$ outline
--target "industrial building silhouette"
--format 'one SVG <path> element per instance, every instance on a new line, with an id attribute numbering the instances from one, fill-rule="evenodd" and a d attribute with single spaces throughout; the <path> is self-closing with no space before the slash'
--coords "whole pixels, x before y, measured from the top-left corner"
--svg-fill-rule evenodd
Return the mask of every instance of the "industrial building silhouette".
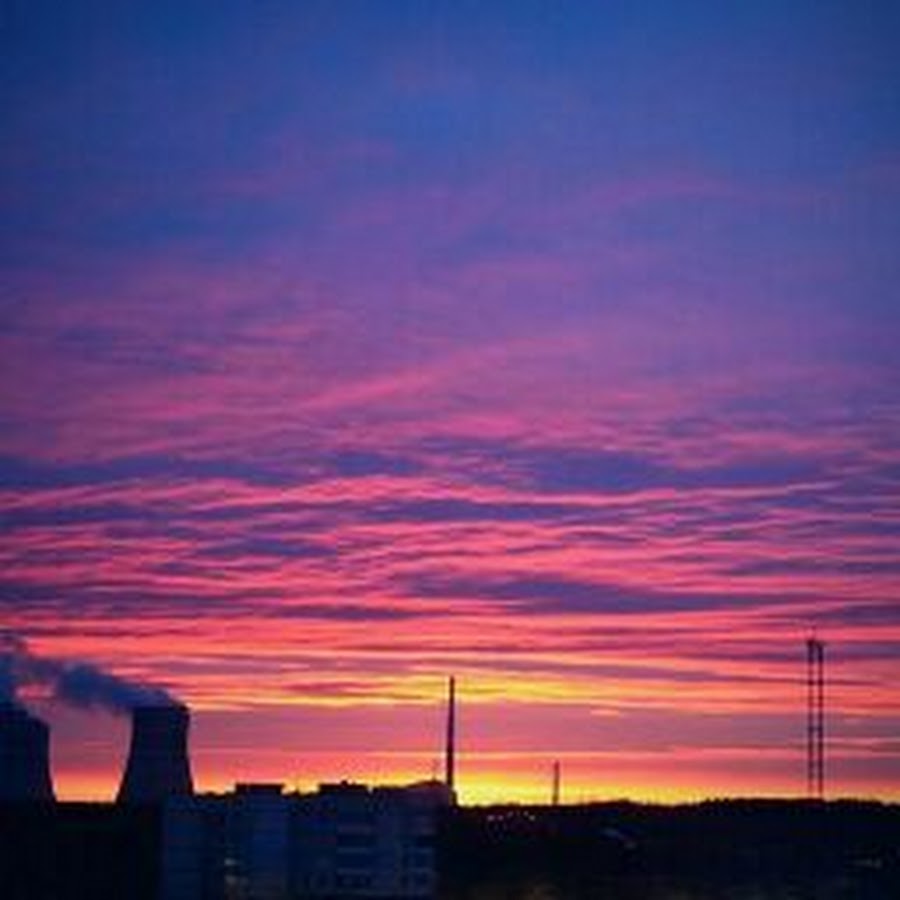
<path id="1" fill-rule="evenodd" d="M 0 802 L 33 800 L 38 801 L 51 801 L 53 797 L 49 760 L 49 729 L 43 721 L 31 715 L 22 707 L 12 702 L 0 702 Z"/>
<path id="2" fill-rule="evenodd" d="M 286 793 L 282 784 L 238 784 L 229 794 L 194 794 L 189 751 L 190 712 L 177 702 L 136 706 L 131 712 L 131 733 L 128 754 L 115 804 L 54 803 L 49 762 L 49 729 L 15 702 L 0 705 L 0 896 L 5 900 L 273 900 L 280 898 L 430 898 L 436 894 L 436 838 L 440 814 L 454 805 L 455 725 L 455 680 L 449 680 L 444 778 L 404 786 L 374 787 L 346 782 L 320 785 L 314 793 Z"/>
<path id="3" fill-rule="evenodd" d="M 188 750 L 189 713 L 186 707 L 176 704 L 136 707 L 132 712 L 132 725 L 130 746 L 124 774 L 118 796 L 119 802 L 142 803 L 158 802 L 174 797 L 190 796 L 194 793 Z"/>
<path id="4" fill-rule="evenodd" d="M 456 803 L 456 682 L 448 682 L 443 778 L 402 786 L 369 786 L 345 782 L 322 785 L 310 793 L 291 793 L 279 784 L 240 784 L 225 794 L 195 794 L 190 770 L 188 708 L 177 704 L 138 706 L 132 712 L 132 735 L 116 803 L 59 803 L 54 800 L 50 775 L 47 726 L 15 703 L 0 703 L 0 899 L 5 900 L 471 900 L 542 897 L 554 900 L 644 900 L 749 897 L 772 898 L 819 896 L 890 900 L 900 880 L 900 806 L 856 801 L 726 801 L 667 808 L 624 803 L 560 805 L 557 767 L 553 802 L 543 806 L 458 807 Z"/>

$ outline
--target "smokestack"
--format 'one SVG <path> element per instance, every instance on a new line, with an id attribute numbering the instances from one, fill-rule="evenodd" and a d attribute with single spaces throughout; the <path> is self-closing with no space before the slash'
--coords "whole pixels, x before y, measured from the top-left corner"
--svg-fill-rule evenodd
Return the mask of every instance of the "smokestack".
<path id="1" fill-rule="evenodd" d="M 14 703 L 0 701 L 0 801 L 53 801 L 54 797 L 49 767 L 49 729 L 45 723 Z"/>
<path id="2" fill-rule="evenodd" d="M 187 745 L 189 725 L 189 712 L 185 706 L 174 704 L 137 706 L 133 709 L 131 743 L 125 771 L 118 795 L 118 802 L 135 803 L 150 803 L 162 801 L 171 797 L 192 795 L 193 787 Z"/>
<path id="3" fill-rule="evenodd" d="M 455 717 L 456 713 L 455 688 L 455 676 L 450 676 L 448 684 L 448 698 L 446 732 L 445 761 L 445 784 L 452 795 L 455 790 Z"/>

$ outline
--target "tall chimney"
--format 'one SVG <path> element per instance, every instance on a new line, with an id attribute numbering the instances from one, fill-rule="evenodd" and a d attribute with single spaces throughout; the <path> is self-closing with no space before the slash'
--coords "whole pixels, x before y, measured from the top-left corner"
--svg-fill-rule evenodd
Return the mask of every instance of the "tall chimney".
<path id="1" fill-rule="evenodd" d="M 135 803 L 154 803 L 171 797 L 192 795 L 193 789 L 187 746 L 189 723 L 189 713 L 187 707 L 177 704 L 140 706 L 133 708 L 131 743 L 125 771 L 118 795 L 118 802 Z"/>
<path id="2" fill-rule="evenodd" d="M 0 703 L 0 801 L 52 801 L 54 797 L 49 764 L 49 729 L 43 721 L 30 715 L 24 708 L 12 703 Z"/>
<path id="3" fill-rule="evenodd" d="M 455 718 L 456 713 L 455 688 L 455 676 L 450 676 L 448 684 L 448 698 L 446 732 L 445 761 L 445 784 L 452 795 L 455 790 L 455 729 L 456 725 Z"/>

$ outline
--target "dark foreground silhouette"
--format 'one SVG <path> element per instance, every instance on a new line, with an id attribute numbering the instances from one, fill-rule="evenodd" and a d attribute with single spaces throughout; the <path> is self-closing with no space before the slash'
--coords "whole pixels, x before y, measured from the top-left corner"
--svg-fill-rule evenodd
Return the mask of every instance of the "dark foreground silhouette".
<path id="1" fill-rule="evenodd" d="M 900 882 L 900 805 L 850 801 L 829 802 L 731 800 L 672 807 L 617 803 L 564 807 L 458 807 L 439 811 L 435 845 L 436 883 L 425 892 L 411 890 L 395 896 L 440 900 L 895 900 Z M 229 822 L 229 797 L 208 797 L 189 809 L 191 819 L 158 807 L 97 804 L 8 804 L 0 806 L 0 897 L 11 900 L 229 900 L 382 897 L 361 881 L 338 893 L 316 891 L 315 886 L 290 877 L 275 891 L 257 892 L 251 881 L 239 879 L 241 836 Z M 305 843 L 288 847 L 292 866 L 299 864 Z M 254 853 L 265 855 L 274 849 L 254 840 Z"/>
<path id="2" fill-rule="evenodd" d="M 877 900 L 900 897 L 900 806 L 848 801 L 825 803 L 735 800 L 671 807 L 618 803 L 555 808 L 501 807 L 457 810 L 446 820 L 439 844 L 440 900 L 677 900 Z"/>

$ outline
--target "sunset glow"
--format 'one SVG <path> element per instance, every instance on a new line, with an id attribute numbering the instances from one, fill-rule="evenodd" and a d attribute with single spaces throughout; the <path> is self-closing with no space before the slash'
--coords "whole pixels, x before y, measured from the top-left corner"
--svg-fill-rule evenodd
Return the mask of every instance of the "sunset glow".
<path id="1" fill-rule="evenodd" d="M 322 781 L 408 782 L 440 775 L 446 676 L 459 679 L 459 791 L 463 802 L 548 800 L 552 761 L 561 760 L 566 799 L 682 799 L 804 793 L 804 642 L 813 629 L 827 645 L 828 793 L 900 800 L 900 420 L 898 16 L 879 3 L 670 4 L 202 2 L 14 3 L 2 26 L 3 214 L 0 379 L 0 631 L 39 658 L 87 662 L 130 682 L 162 687 L 191 707 L 193 778 L 202 791 L 269 779 L 307 790 Z M 18 686 L 18 698 L 51 726 L 55 789 L 63 799 L 113 797 L 127 747 L 126 718 L 64 703 L 37 680 Z"/>

